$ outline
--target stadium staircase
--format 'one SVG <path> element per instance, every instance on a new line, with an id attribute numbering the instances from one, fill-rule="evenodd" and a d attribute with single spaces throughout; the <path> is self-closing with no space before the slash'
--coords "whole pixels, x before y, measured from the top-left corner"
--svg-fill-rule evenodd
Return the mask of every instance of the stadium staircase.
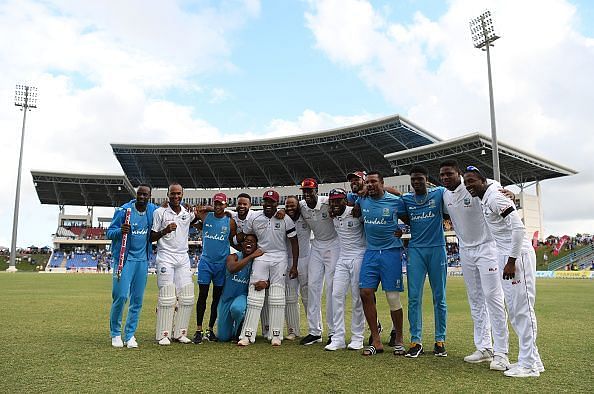
<path id="1" fill-rule="evenodd" d="M 561 258 L 553 261 L 549 265 L 547 270 L 552 271 L 558 270 L 564 268 L 568 264 L 572 263 L 579 267 L 581 263 L 586 262 L 591 262 L 594 258 L 594 244 L 591 244 L 576 251 L 568 254 Z"/>

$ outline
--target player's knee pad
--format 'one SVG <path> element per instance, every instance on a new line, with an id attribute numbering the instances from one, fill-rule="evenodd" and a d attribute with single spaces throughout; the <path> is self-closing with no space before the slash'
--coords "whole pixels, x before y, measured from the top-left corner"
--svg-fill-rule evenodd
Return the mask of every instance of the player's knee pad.
<path id="1" fill-rule="evenodd" d="M 193 306 L 194 302 L 194 287 L 193 282 L 182 287 L 178 295 L 178 300 L 180 305 L 188 306 Z"/>
<path id="2" fill-rule="evenodd" d="M 386 294 L 386 298 L 389 306 L 390 311 L 396 311 L 402 309 L 402 306 L 400 298 L 400 292 L 394 291 L 390 291 L 385 293 Z"/>
<path id="3" fill-rule="evenodd" d="M 298 301 L 298 291 L 296 287 L 290 286 L 286 286 L 285 290 L 285 294 L 286 304 L 296 304 Z"/>
<path id="4" fill-rule="evenodd" d="M 168 284 L 159 288 L 158 302 L 157 304 L 159 308 L 161 307 L 166 308 L 175 306 L 176 300 L 176 290 L 174 284 Z"/>
<path id="5" fill-rule="evenodd" d="M 247 301 L 247 305 L 248 305 L 261 308 L 264 304 L 264 302 L 266 294 L 265 290 L 256 290 L 254 286 L 250 285 L 248 292 Z"/>

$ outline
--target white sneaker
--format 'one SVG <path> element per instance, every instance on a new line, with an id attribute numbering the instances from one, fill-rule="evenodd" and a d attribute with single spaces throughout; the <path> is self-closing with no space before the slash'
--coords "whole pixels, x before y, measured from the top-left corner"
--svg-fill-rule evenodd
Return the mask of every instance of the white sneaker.
<path id="1" fill-rule="evenodd" d="M 510 364 L 507 355 L 503 354 L 495 354 L 490 364 L 490 370 L 505 371 L 509 369 L 510 369 Z"/>
<path id="2" fill-rule="evenodd" d="M 281 340 L 279 337 L 273 337 L 271 341 L 272 346 L 276 347 L 281 346 L 282 341 Z"/>
<path id="3" fill-rule="evenodd" d="M 344 342 L 340 343 L 339 343 L 332 341 L 331 342 L 331 343 L 327 345 L 326 345 L 324 349 L 327 351 L 335 351 L 340 349 L 344 349 L 346 346 Z"/>
<path id="4" fill-rule="evenodd" d="M 532 368 L 526 368 L 518 365 L 514 368 L 508 370 L 504 372 L 504 375 L 510 377 L 524 378 L 525 377 L 538 377 L 541 375 L 540 374 L 536 369 Z"/>
<path id="5" fill-rule="evenodd" d="M 493 360 L 493 354 L 489 349 L 486 349 L 482 350 L 476 350 L 475 352 L 468 356 L 464 357 L 464 361 L 470 363 L 476 363 L 489 362 Z"/>
<path id="6" fill-rule="evenodd" d="M 163 337 L 162 339 L 158 341 L 158 344 L 163 346 L 167 346 L 171 344 L 171 342 L 169 338 L 167 337 Z"/>
<path id="7" fill-rule="evenodd" d="M 132 336 L 126 343 L 127 348 L 131 349 L 132 348 L 138 348 L 138 344 L 134 336 Z"/>
<path id="8" fill-rule="evenodd" d="M 122 340 L 121 336 L 116 336 L 111 338 L 111 343 L 113 347 L 118 348 L 123 348 L 124 344 Z"/>
<path id="9" fill-rule="evenodd" d="M 179 342 L 179 343 L 186 344 L 192 343 L 192 340 L 187 337 L 184 335 L 183 335 L 175 340 Z"/>
<path id="10" fill-rule="evenodd" d="M 544 365 L 543 365 L 542 361 L 538 361 L 534 364 L 533 369 L 541 373 L 545 371 Z M 518 363 L 514 363 L 509 365 L 509 369 L 513 369 L 518 367 Z"/>
<path id="11" fill-rule="evenodd" d="M 363 341 L 354 341 L 354 340 L 350 342 L 347 347 L 350 350 L 359 350 L 363 349 Z"/>
<path id="12" fill-rule="evenodd" d="M 241 339 L 237 342 L 238 347 L 239 346 L 240 346 L 244 347 L 250 345 L 250 343 L 249 338 L 245 337 Z"/>

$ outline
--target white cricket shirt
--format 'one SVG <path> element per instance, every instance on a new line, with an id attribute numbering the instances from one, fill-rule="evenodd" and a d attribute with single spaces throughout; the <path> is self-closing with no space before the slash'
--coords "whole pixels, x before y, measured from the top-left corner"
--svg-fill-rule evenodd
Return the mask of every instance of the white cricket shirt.
<path id="1" fill-rule="evenodd" d="M 311 246 L 310 245 L 311 234 L 311 230 L 309 226 L 302 216 L 300 215 L 296 221 L 294 221 L 296 232 L 297 237 L 299 245 L 299 258 L 301 258 L 309 256 Z M 288 257 L 292 257 L 292 251 L 290 242 L 287 238 Z"/>
<path id="2" fill-rule="evenodd" d="M 236 223 L 237 229 L 237 233 L 241 232 L 245 232 L 243 230 L 246 222 L 252 219 L 254 214 L 256 213 L 256 212 L 252 210 L 248 210 L 247 214 L 245 219 L 240 219 L 238 215 L 237 211 L 231 211 L 230 210 L 232 217 Z"/>
<path id="3" fill-rule="evenodd" d="M 304 199 L 300 201 L 300 209 L 301 215 L 310 227 L 314 235 L 314 239 L 312 242 L 312 246 L 319 247 L 332 241 L 336 240 L 337 234 L 329 213 L 329 205 L 327 196 L 318 196 L 317 204 L 313 209 L 308 207 Z"/>
<path id="4" fill-rule="evenodd" d="M 353 207 L 348 205 L 341 216 L 333 218 L 334 227 L 337 233 L 340 245 L 340 257 L 358 256 L 365 252 L 366 246 L 366 240 L 364 232 L 364 227 L 359 218 L 354 218 L 352 214 Z"/>
<path id="5" fill-rule="evenodd" d="M 497 244 L 498 252 L 502 255 L 512 255 L 513 250 L 524 252 L 530 251 L 532 247 L 525 233 L 525 227 L 520 218 L 516 210 L 514 202 L 505 196 L 492 184 L 486 191 L 481 201 L 484 218 Z M 524 234 L 521 245 L 513 245 L 512 230 L 522 230 Z M 517 255 L 512 257 L 518 257 Z"/>
<path id="6" fill-rule="evenodd" d="M 443 195 L 444 204 L 451 218 L 460 247 L 474 247 L 494 240 L 483 216 L 481 203 L 478 197 L 473 198 L 466 188 L 462 179 L 461 184 L 453 191 L 446 189 Z M 496 189 L 498 188 L 495 183 L 492 187 Z"/>
<path id="7" fill-rule="evenodd" d="M 180 254 L 188 252 L 189 227 L 191 222 L 196 218 L 193 212 L 189 212 L 182 206 L 178 215 L 169 207 L 165 208 L 161 207 L 155 210 L 153 216 L 152 231 L 158 232 L 165 228 L 169 223 L 176 223 L 177 227 L 176 230 L 169 233 L 160 238 L 157 243 L 157 254 L 162 252 Z"/>
<path id="8" fill-rule="evenodd" d="M 274 215 L 272 218 L 268 218 L 263 211 L 259 211 L 254 214 L 252 218 L 246 222 L 243 230 L 245 234 L 255 234 L 258 239 L 258 246 L 264 253 L 273 253 L 278 252 L 287 253 L 287 238 L 296 237 L 295 225 L 292 219 L 287 215 L 282 219 L 277 219 Z"/>

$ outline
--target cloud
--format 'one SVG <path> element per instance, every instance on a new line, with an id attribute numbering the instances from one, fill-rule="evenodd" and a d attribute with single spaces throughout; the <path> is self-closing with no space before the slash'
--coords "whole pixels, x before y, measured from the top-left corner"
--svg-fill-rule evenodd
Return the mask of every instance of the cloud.
<path id="1" fill-rule="evenodd" d="M 333 115 L 322 112 L 316 112 L 310 109 L 306 109 L 296 120 L 273 119 L 267 127 L 267 137 L 277 137 L 330 129 L 367 122 L 382 116 L 377 114 L 363 114 L 346 116 L 342 115 Z"/>
<path id="2" fill-rule="evenodd" d="M 488 7 L 495 14 L 495 27 L 502 37 L 496 42 L 492 52 L 492 61 L 498 137 L 504 141 L 580 171 L 579 175 L 563 180 L 543 181 L 543 200 L 545 224 L 549 233 L 564 228 L 560 223 L 579 223 L 573 231 L 591 231 L 594 221 L 594 204 L 590 197 L 594 191 L 594 181 L 588 152 L 594 151 L 594 134 L 587 129 L 594 123 L 594 113 L 589 107 L 593 100 L 594 80 L 589 74 L 594 67 L 594 40 L 579 33 L 576 28 L 579 22 L 574 5 L 564 0 L 528 1 L 492 1 L 453 0 L 444 14 L 433 21 L 418 11 L 410 23 L 401 23 L 391 20 L 384 10 L 362 0 L 324 0 L 310 3 L 305 15 L 306 25 L 314 35 L 316 48 L 340 66 L 352 68 L 368 86 L 378 91 L 400 112 L 429 130 L 445 138 L 477 131 L 490 134 L 488 92 L 485 54 L 473 48 L 468 23 Z M 559 204 L 559 197 L 570 195 L 571 204 Z"/>
<path id="3" fill-rule="evenodd" d="M 28 114 L 23 164 L 19 237 L 19 246 L 34 243 L 49 243 L 49 235 L 56 230 L 56 213 L 39 203 L 30 176 L 30 170 L 122 173 L 109 147 L 109 142 L 200 142 L 206 137 L 221 138 L 221 132 L 207 121 L 194 116 L 193 108 L 164 99 L 169 91 L 202 95 L 208 100 L 211 94 L 200 86 L 200 76 L 213 72 L 234 72 L 237 67 L 231 62 L 232 36 L 250 20 L 258 17 L 260 10 L 259 1 L 253 0 L 204 3 L 192 8 L 192 4 L 184 1 L 111 1 L 98 3 L 61 0 L 39 2 L 8 0 L 0 3 L 0 53 L 1 63 L 0 96 L 6 99 L 0 103 L 0 129 L 4 131 L 4 142 L 0 148 L 5 167 L 0 180 L 3 185 L 10 185 L 8 191 L 0 195 L 0 245 L 9 245 L 22 116 L 8 100 L 12 99 L 15 83 L 31 83 L 39 88 L 39 109 Z M 219 100 L 230 93 L 212 91 Z"/>

